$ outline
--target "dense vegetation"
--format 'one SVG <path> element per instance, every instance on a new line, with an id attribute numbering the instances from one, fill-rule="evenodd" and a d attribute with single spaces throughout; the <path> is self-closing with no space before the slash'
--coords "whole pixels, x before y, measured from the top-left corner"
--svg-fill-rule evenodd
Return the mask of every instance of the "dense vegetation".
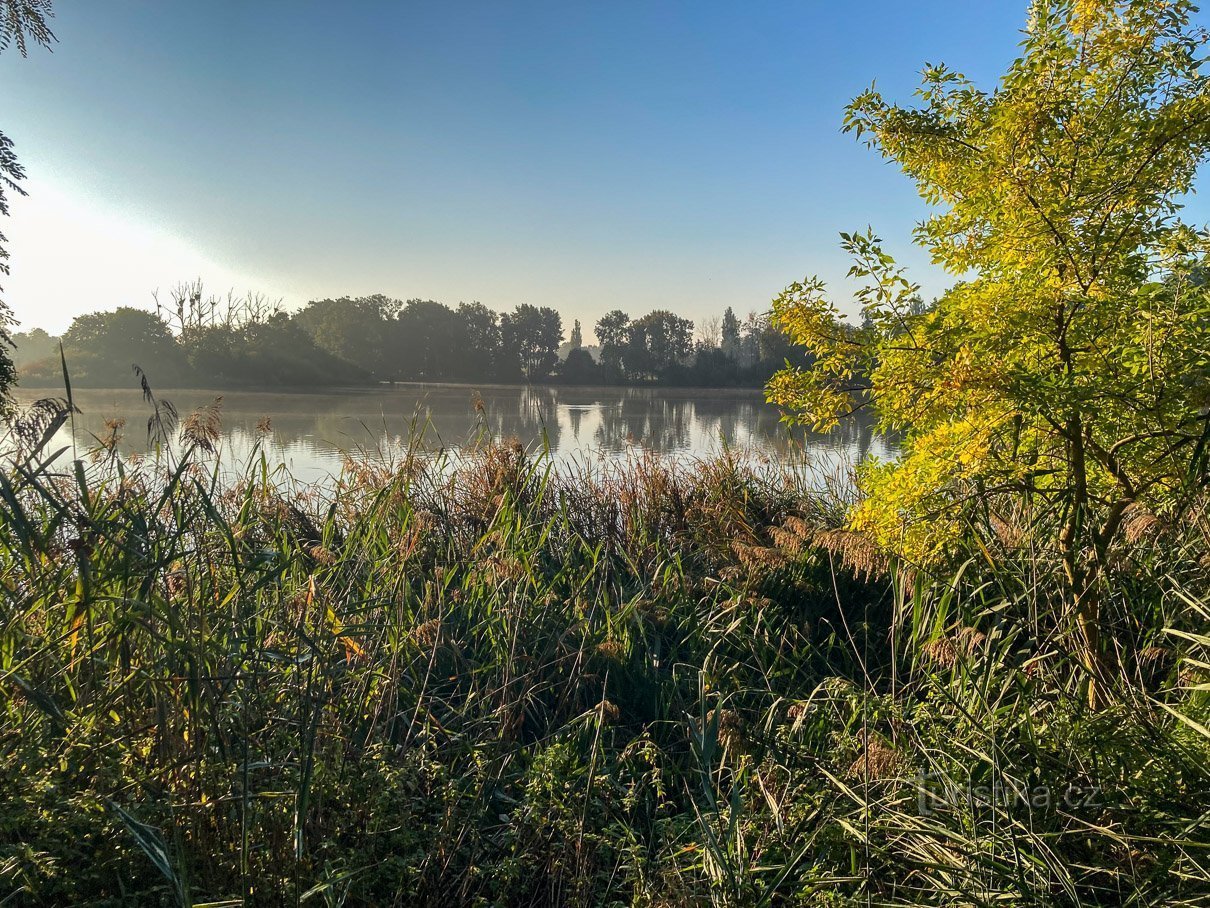
<path id="1" fill-rule="evenodd" d="M 1106 572 L 1116 538 L 1127 532 L 1132 514 L 1148 510 L 1180 520 L 1206 483 L 1210 419 L 1210 233 L 1186 226 L 1176 217 L 1199 166 L 1210 157 L 1210 78 L 1203 70 L 1210 34 L 1190 24 L 1191 3 L 1177 1 L 1034 3 L 1022 53 L 990 94 L 944 66 L 926 67 L 918 108 L 890 104 L 873 88 L 852 101 L 845 124 L 901 167 L 936 210 L 917 230 L 917 241 L 960 280 L 932 308 L 917 309 L 915 288 L 870 233 L 843 236 L 856 261 L 851 273 L 869 281 L 859 295 L 866 323 L 848 331 L 818 279 L 795 283 L 773 303 L 780 323 L 816 356 L 811 368 L 785 368 L 770 384 L 770 398 L 821 430 L 830 428 L 857 408 L 871 407 L 883 427 L 905 431 L 904 455 L 895 463 L 869 464 L 862 478 L 863 502 L 850 513 L 848 527 L 917 564 L 943 563 L 964 531 L 970 509 L 1007 516 L 1022 508 L 1046 508 L 1062 516 L 1061 527 L 1044 541 L 1061 561 L 1066 602 L 1080 630 L 1091 703 L 1117 656 L 1103 639 Z"/>
<path id="2" fill-rule="evenodd" d="M 929 308 L 870 233 L 848 235 L 866 320 L 849 327 L 815 279 L 792 285 L 774 304 L 775 317 L 809 357 L 773 378 L 769 395 L 799 420 L 827 430 L 862 408 L 904 433 L 904 456 L 840 478 L 727 453 L 695 463 L 644 456 L 574 472 L 483 431 L 458 454 L 427 455 L 420 436 L 392 462 L 349 461 L 331 484 L 300 487 L 256 450 L 234 476 L 219 469 L 219 402 L 183 418 L 144 381 L 151 454 L 122 458 L 116 421 L 85 458 L 51 446 L 75 411 L 71 391 L 11 417 L 0 497 L 0 900 L 34 904 L 331 905 L 1207 905 L 1210 900 L 1210 313 L 1205 275 L 1210 240 L 1174 221 L 1177 202 L 1210 150 L 1210 79 L 1200 73 L 1208 35 L 1192 27 L 1184 0 L 1046 0 L 1033 4 L 1022 55 L 992 94 L 939 66 L 927 69 L 918 110 L 888 104 L 873 90 L 856 99 L 846 121 L 902 166 L 940 210 L 919 237 L 963 281 Z M 531 381 L 554 369 L 558 316 L 523 307 L 498 321 L 433 305 L 344 300 L 287 316 L 244 300 L 228 320 L 199 291 L 182 293 L 164 318 L 128 311 L 76 322 L 84 356 L 120 314 L 112 340 L 160 346 L 159 373 L 259 357 L 306 342 L 334 368 L 371 369 L 352 355 L 378 341 L 347 313 L 368 305 L 370 325 L 477 325 Z M 601 365 L 637 380 L 667 379 L 692 329 L 668 313 L 635 320 L 615 311 L 596 325 Z M 723 357 L 752 336 L 732 317 L 705 336 Z M 441 347 L 423 346 L 406 360 L 441 369 Z"/>
<path id="3" fill-rule="evenodd" d="M 1100 709 L 1089 709 L 1062 602 L 1061 567 L 1040 546 L 1059 518 L 1043 509 L 971 525 L 952 574 L 895 567 L 864 539 L 838 527 L 846 502 L 813 493 L 805 471 L 722 459 L 681 466 L 646 458 L 590 475 L 567 475 L 505 443 L 452 462 L 408 456 L 393 464 L 351 463 L 333 488 L 297 488 L 258 459 L 237 483 L 216 484 L 204 455 L 216 436 L 215 410 L 185 420 L 186 455 L 128 464 L 102 446 L 87 473 L 42 455 L 18 461 L 0 481 L 0 582 L 4 587 L 0 665 L 0 882 L 28 904 L 296 904 L 800 904 L 1202 904 L 1209 895 L 1208 582 L 1210 518 L 1204 501 L 1177 526 L 1141 513 L 1114 552 L 1104 608 L 1119 657 Z"/>
<path id="4" fill-rule="evenodd" d="M 600 345 L 586 348 L 578 320 L 565 343 L 561 317 L 554 309 L 522 305 L 502 315 L 477 302 L 454 307 L 415 298 L 406 303 L 383 296 L 318 300 L 291 314 L 257 297 L 219 299 L 205 295 L 199 284 L 179 287 L 155 313 L 130 307 L 78 316 L 60 339 L 38 329 L 15 335 L 17 363 L 23 385 L 42 386 L 60 384 L 59 341 L 63 344 L 78 385 L 121 388 L 131 383 L 131 366 L 136 363 L 162 386 L 217 387 L 310 387 L 390 381 L 497 382 L 727 386 L 760 386 L 788 359 L 806 362 L 767 316 L 750 315 L 742 324 L 729 308 L 722 319 L 703 323 L 695 340 L 694 323 L 661 309 L 634 320 L 619 310 L 607 314 L 595 326 Z"/>

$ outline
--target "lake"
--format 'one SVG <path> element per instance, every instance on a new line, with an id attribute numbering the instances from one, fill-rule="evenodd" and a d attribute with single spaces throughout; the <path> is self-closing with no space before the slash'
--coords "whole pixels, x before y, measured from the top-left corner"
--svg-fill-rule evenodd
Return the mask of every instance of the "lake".
<path id="1" fill-rule="evenodd" d="M 893 449 L 867 422 L 848 424 L 826 438 L 780 424 L 777 410 L 765 403 L 760 390 L 426 385 L 399 385 L 384 388 L 314 392 L 275 392 L 167 390 L 157 395 L 172 402 L 182 416 L 221 397 L 222 441 L 220 455 L 228 465 L 239 465 L 259 438 L 258 424 L 267 417 L 272 428 L 263 445 L 272 462 L 285 464 L 299 481 L 317 481 L 339 470 L 346 453 L 390 456 L 420 432 L 426 449 L 457 449 L 487 432 L 497 438 L 517 438 L 531 450 L 547 446 L 557 461 L 623 457 L 643 449 L 677 457 L 705 457 L 727 445 L 755 456 L 802 454 L 828 470 L 857 460 L 868 453 L 888 457 Z M 147 419 L 151 411 L 138 390 L 76 390 L 75 447 L 82 456 L 106 431 L 106 420 L 125 419 L 120 449 L 127 453 L 147 451 Z M 23 406 L 50 393 L 39 389 L 25 389 L 15 395 Z M 57 442 L 72 444 L 70 427 L 64 427 Z"/>

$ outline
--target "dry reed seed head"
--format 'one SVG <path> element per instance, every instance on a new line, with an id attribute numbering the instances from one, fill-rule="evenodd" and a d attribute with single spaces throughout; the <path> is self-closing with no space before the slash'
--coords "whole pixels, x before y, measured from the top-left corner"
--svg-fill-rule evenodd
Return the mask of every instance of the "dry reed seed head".
<path id="1" fill-rule="evenodd" d="M 481 395 L 478 391 L 472 391 L 471 396 L 471 400 L 472 410 L 477 414 L 481 415 L 486 414 L 486 405 Z"/>
<path id="2" fill-rule="evenodd" d="M 105 433 L 101 438 L 101 444 L 107 450 L 111 450 L 116 447 L 122 437 L 122 431 L 127 423 L 125 417 L 109 417 L 104 420 Z"/>
<path id="3" fill-rule="evenodd" d="M 725 748 L 732 749 L 737 747 L 743 743 L 744 735 L 744 727 L 742 718 L 737 711 L 727 708 L 716 708 L 711 710 L 707 717 L 707 726 L 717 722 L 717 729 L 718 741 Z"/>
<path id="4" fill-rule="evenodd" d="M 424 622 L 412 630 L 411 637 L 414 642 L 423 647 L 431 647 L 437 643 L 441 636 L 443 626 L 440 618 L 433 618 Z"/>
<path id="5" fill-rule="evenodd" d="M 1127 543 L 1133 545 L 1147 539 L 1156 537 L 1161 533 L 1163 528 L 1161 520 L 1147 508 L 1137 503 L 1133 503 L 1126 510 L 1123 516 L 1122 523 L 1123 534 Z"/>
<path id="6" fill-rule="evenodd" d="M 517 558 L 509 554 L 499 553 L 491 556 L 484 561 L 480 563 L 477 573 L 490 583 L 509 582 L 514 582 L 526 576 L 528 572 L 526 566 Z"/>
<path id="7" fill-rule="evenodd" d="M 670 619 L 669 609 L 652 599 L 643 598 L 636 606 L 636 612 L 649 622 L 658 627 L 666 626 Z"/>
<path id="8" fill-rule="evenodd" d="M 859 755 L 847 769 L 846 776 L 852 779 L 882 780 L 892 778 L 900 774 L 906 762 L 899 752 L 878 733 L 858 735 L 858 739 L 860 751 Z"/>
<path id="9" fill-rule="evenodd" d="M 602 720 L 608 723 L 616 722 L 621 717 L 621 712 L 618 706 L 608 699 L 602 699 L 600 706 L 600 713 Z"/>
<path id="10" fill-rule="evenodd" d="M 751 572 L 759 569 L 774 570 L 787 565 L 787 559 L 781 552 L 776 549 L 763 546 L 752 545 L 736 541 L 731 543 L 731 549 L 741 564 Z"/>
<path id="11" fill-rule="evenodd" d="M 952 639 L 946 635 L 927 642 L 921 648 L 921 654 L 925 660 L 938 667 L 948 669 L 953 668 L 957 662 L 957 650 Z"/>
<path id="12" fill-rule="evenodd" d="M 222 397 L 220 396 L 211 403 L 197 409 L 187 416 L 182 424 L 182 436 L 186 442 L 195 445 L 212 454 L 221 435 L 222 423 L 221 419 Z"/>
<path id="13" fill-rule="evenodd" d="M 734 584 L 742 582 L 745 578 L 746 574 L 742 567 L 735 565 L 726 565 L 718 572 L 720 581 L 725 583 Z"/>
<path id="14" fill-rule="evenodd" d="M 267 416 L 262 416 L 257 422 L 255 428 L 257 435 L 262 438 L 266 437 L 272 434 L 273 430 L 271 417 Z"/>
<path id="15" fill-rule="evenodd" d="M 785 530 L 792 533 L 805 542 L 809 542 L 813 537 L 816 528 L 805 519 L 800 516 L 794 515 L 789 515 L 783 519 L 782 525 Z"/>
<path id="16" fill-rule="evenodd" d="M 406 529 L 398 545 L 398 550 L 402 558 L 406 559 L 412 556 L 424 541 L 435 523 L 434 516 L 428 511 L 415 511 L 409 517 Z"/>
<path id="17" fill-rule="evenodd" d="M 1024 530 L 1015 522 L 1007 519 L 997 514 L 992 514 L 990 519 L 992 530 L 1005 548 L 1014 549 L 1020 547 L 1025 535 Z"/>
<path id="18" fill-rule="evenodd" d="M 607 659 L 614 661 L 620 661 L 624 658 L 625 652 L 625 647 L 621 641 L 611 639 L 603 641 L 596 646 L 596 650 L 597 654 Z"/>
<path id="19" fill-rule="evenodd" d="M 830 554 L 840 559 L 842 565 L 859 575 L 874 576 L 887 573 L 890 566 L 889 560 L 867 536 L 845 529 L 829 529 L 815 532 L 812 538 L 815 543 Z"/>
<path id="20" fill-rule="evenodd" d="M 940 637 L 921 646 L 921 654 L 928 661 L 941 668 L 953 668 L 959 660 L 970 658 L 987 637 L 984 633 L 972 627 L 962 627 L 949 634 Z"/>
<path id="21" fill-rule="evenodd" d="M 792 556 L 800 555 L 806 547 L 806 541 L 798 534 L 788 528 L 780 527 L 771 527 L 770 535 L 777 546 L 782 552 Z"/>
<path id="22" fill-rule="evenodd" d="M 982 645 L 986 638 L 986 634 L 976 628 L 967 626 L 959 629 L 955 635 L 956 640 L 962 652 L 967 655 L 971 655 L 975 649 Z"/>
<path id="23" fill-rule="evenodd" d="M 167 589 L 170 595 L 178 595 L 185 592 L 187 588 L 187 575 L 184 569 L 178 567 L 169 571 L 165 578 Z"/>
<path id="24" fill-rule="evenodd" d="M 331 565 L 335 563 L 337 559 L 335 554 L 328 548 L 321 544 L 311 546 L 308 550 L 308 554 L 318 563 L 322 565 Z"/>
<path id="25" fill-rule="evenodd" d="M 1194 663 L 1186 661 L 1182 663 L 1177 678 L 1178 687 L 1187 689 L 1210 683 L 1210 671 Z"/>
<path id="26" fill-rule="evenodd" d="M 1136 659 L 1138 670 L 1153 681 L 1167 675 L 1174 668 L 1177 658 L 1175 652 L 1171 649 L 1155 645 L 1150 645 L 1137 652 Z"/>

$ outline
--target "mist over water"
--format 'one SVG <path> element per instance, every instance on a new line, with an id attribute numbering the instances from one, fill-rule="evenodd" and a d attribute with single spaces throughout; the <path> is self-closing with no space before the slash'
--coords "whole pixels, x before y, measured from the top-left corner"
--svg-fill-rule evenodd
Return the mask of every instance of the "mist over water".
<path id="1" fill-rule="evenodd" d="M 785 426 L 759 391 L 746 390 L 427 385 L 408 385 L 369 390 L 294 393 L 166 390 L 156 396 L 172 402 L 182 417 L 221 396 L 222 432 L 219 456 L 232 468 L 242 464 L 262 435 L 258 427 L 267 417 L 272 429 L 262 443 L 271 465 L 284 464 L 297 481 L 317 481 L 338 472 L 346 454 L 391 458 L 406 450 L 409 440 L 419 437 L 425 451 L 456 450 L 480 440 L 517 438 L 530 451 L 548 448 L 557 463 L 583 463 L 594 458 L 621 458 L 645 451 L 685 458 L 707 456 L 729 446 L 755 457 L 802 457 L 828 471 L 872 455 L 883 457 L 893 455 L 893 445 L 876 433 L 870 422 L 852 422 L 826 437 Z M 118 449 L 125 454 L 148 452 L 147 420 L 152 410 L 136 389 L 77 390 L 74 440 L 70 425 L 61 431 L 56 444 L 72 445 L 81 456 L 109 431 L 106 421 L 125 420 Z M 16 395 L 23 406 L 48 393 L 26 389 Z"/>

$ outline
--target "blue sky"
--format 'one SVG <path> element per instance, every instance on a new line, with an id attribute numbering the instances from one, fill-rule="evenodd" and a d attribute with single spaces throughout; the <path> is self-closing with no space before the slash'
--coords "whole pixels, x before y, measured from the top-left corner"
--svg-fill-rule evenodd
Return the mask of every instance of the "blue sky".
<path id="1" fill-rule="evenodd" d="M 931 293 L 946 282 L 910 244 L 910 228 L 926 212 L 908 179 L 839 129 L 844 103 L 873 80 L 891 98 L 908 100 L 923 62 L 946 61 L 989 87 L 1017 52 L 1025 0 L 745 3 L 458 3 L 154 2 L 150 0 L 58 0 L 55 52 L 0 56 L 0 122 L 29 171 L 28 191 L 4 226 L 13 256 L 5 294 L 23 326 L 61 330 L 78 313 L 123 304 L 150 306 L 153 292 L 200 275 L 214 291 L 260 291 L 293 307 L 322 296 L 378 292 L 450 302 L 477 299 L 500 310 L 522 302 L 554 306 L 587 324 L 614 306 L 637 314 L 661 306 L 693 318 L 762 308 L 787 282 L 818 272 L 841 290 L 847 264 L 836 247 L 837 232 L 873 226 Z"/>

